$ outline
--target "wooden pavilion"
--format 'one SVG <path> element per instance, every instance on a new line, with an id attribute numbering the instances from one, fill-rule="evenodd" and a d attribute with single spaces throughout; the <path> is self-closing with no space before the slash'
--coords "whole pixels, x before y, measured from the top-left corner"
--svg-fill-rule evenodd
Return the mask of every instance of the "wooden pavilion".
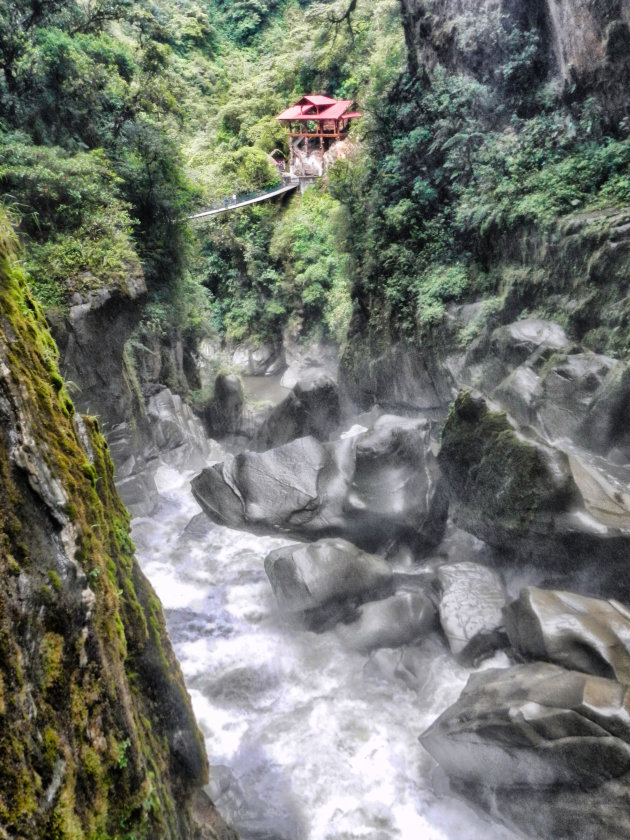
<path id="1" fill-rule="evenodd" d="M 326 154 L 334 144 L 344 140 L 347 136 L 352 120 L 362 117 L 360 113 L 352 109 L 353 104 L 352 100 L 336 100 L 324 95 L 308 95 L 302 97 L 298 102 L 278 115 L 276 119 L 288 125 L 290 136 L 290 173 L 299 176 L 315 176 L 323 174 L 326 162 Z"/>

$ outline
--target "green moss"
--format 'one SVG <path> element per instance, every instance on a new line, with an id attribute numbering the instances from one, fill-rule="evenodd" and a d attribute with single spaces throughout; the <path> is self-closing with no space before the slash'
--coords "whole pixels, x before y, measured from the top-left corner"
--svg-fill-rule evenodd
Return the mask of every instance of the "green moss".
<path id="1" fill-rule="evenodd" d="M 64 648 L 65 645 L 63 637 L 56 633 L 48 632 L 44 636 L 40 643 L 39 650 L 41 662 L 42 674 L 42 686 L 45 691 L 58 684 L 63 674 Z"/>
<path id="2" fill-rule="evenodd" d="M 75 812 L 75 802 L 74 791 L 70 785 L 70 780 L 64 786 L 62 790 L 53 813 L 49 828 L 49 835 L 52 840 L 85 840 L 85 836 L 80 822 Z"/>
<path id="3" fill-rule="evenodd" d="M 44 754 L 44 758 L 46 763 L 47 769 L 52 770 L 56 761 L 60 754 L 60 746 L 59 737 L 55 731 L 51 727 L 47 727 L 44 732 L 43 736 Z"/>
<path id="4" fill-rule="evenodd" d="M 85 636 L 83 618 L 75 613 L 66 586 L 72 585 L 50 568 L 50 554 L 45 547 L 46 535 L 21 525 L 25 502 L 13 467 L 4 429 L 0 431 L 0 667 L 0 752 L 4 758 L 0 786 L 0 819 L 11 835 L 29 840 L 110 840 L 128 833 L 140 840 L 186 836 L 186 813 L 176 807 L 200 780 L 187 777 L 176 764 L 164 735 L 172 726 L 171 714 L 198 734 L 178 667 L 168 642 L 161 609 L 137 565 L 129 532 L 129 519 L 115 489 L 110 455 L 94 418 L 84 420 L 95 458 L 91 464 L 69 416 L 71 412 L 56 367 L 57 354 L 40 311 L 27 291 L 24 275 L 9 253 L 2 254 L 0 244 L 0 346 L 5 347 L 11 395 L 25 410 L 37 452 L 69 495 L 65 510 L 77 533 L 76 557 L 99 592 Z M 64 786 L 46 814 L 37 805 L 60 757 L 65 761 Z M 25 629 L 16 575 L 29 574 L 39 603 Z M 37 720 L 30 715 L 31 695 L 38 708 Z M 0 243 L 6 226 L 0 213 Z M 203 742 L 198 743 L 203 766 Z M 5 325 L 12 339 L 5 342 Z"/>
<path id="5" fill-rule="evenodd" d="M 468 391 L 461 391 L 450 411 L 443 430 L 439 462 L 456 498 L 467 507 L 469 514 L 481 522 L 498 523 L 516 532 L 525 534 L 536 514 L 560 509 L 566 501 L 569 488 L 558 483 L 540 447 L 520 437 L 511 425 L 504 411 L 492 411 L 483 398 Z"/>
<path id="6" fill-rule="evenodd" d="M 89 462 L 87 461 L 83 463 L 81 468 L 83 473 L 91 482 L 92 486 L 96 486 L 97 477 L 96 468 Z"/>
<path id="7" fill-rule="evenodd" d="M 62 583 L 60 578 L 58 574 L 53 570 L 48 570 L 48 577 L 50 582 L 57 593 L 60 593 L 62 590 Z"/>

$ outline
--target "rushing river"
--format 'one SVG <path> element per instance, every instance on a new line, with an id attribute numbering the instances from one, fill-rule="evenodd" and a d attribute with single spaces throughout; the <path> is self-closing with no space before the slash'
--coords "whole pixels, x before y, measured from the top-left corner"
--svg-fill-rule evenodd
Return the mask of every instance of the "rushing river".
<path id="1" fill-rule="evenodd" d="M 133 534 L 140 562 L 164 605 L 170 636 L 184 673 L 211 760 L 210 794 L 223 814 L 238 830 L 242 840 L 503 840 L 517 836 L 502 827 L 489 824 L 458 800 L 433 793 L 434 762 L 418 743 L 418 736 L 459 694 L 469 673 L 455 664 L 438 639 L 430 639 L 414 652 L 417 673 L 416 690 L 394 675 L 402 651 L 385 650 L 369 656 L 347 649 L 334 631 L 317 634 L 286 625 L 280 617 L 263 566 L 264 556 L 287 540 L 263 538 L 213 525 L 202 514 L 189 489 L 191 475 L 163 465 L 156 473 L 161 502 L 153 517 L 133 519 Z"/>

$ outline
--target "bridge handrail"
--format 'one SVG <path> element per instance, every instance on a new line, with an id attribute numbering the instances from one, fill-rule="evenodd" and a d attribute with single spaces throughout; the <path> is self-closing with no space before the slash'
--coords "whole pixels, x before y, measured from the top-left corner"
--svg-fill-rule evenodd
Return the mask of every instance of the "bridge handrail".
<path id="1" fill-rule="evenodd" d="M 279 190 L 290 185 L 285 181 L 281 181 L 273 185 L 265 188 L 261 190 L 244 194 L 237 194 L 235 199 L 232 197 L 226 197 L 212 204 L 196 212 L 201 213 L 210 212 L 232 206 Z"/>

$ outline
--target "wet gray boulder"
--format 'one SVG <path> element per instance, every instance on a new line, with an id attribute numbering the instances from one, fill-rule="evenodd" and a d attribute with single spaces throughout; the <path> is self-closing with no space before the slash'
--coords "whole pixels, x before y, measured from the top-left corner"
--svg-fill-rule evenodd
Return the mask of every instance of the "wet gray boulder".
<path id="1" fill-rule="evenodd" d="M 356 438 L 354 470 L 345 505 L 349 518 L 357 522 L 362 530 L 373 531 L 381 545 L 391 545 L 402 542 L 420 550 L 438 544 L 443 536 L 448 512 L 448 499 L 434 452 L 431 423 L 425 419 L 409 419 L 387 414 L 378 418 L 369 432 Z"/>
<path id="2" fill-rule="evenodd" d="M 505 625 L 512 647 L 525 658 L 548 661 L 570 669 L 616 680 L 626 685 L 630 685 L 630 610 L 618 602 L 587 597 L 570 592 L 527 587 L 522 590 L 518 599 L 505 609 Z"/>
<path id="3" fill-rule="evenodd" d="M 603 387 L 612 370 L 619 365 L 626 366 L 606 356 L 585 352 L 565 355 L 557 354 L 549 358 L 544 355 L 534 355 L 524 364 L 518 367 L 493 390 L 491 396 L 500 403 L 521 423 L 534 426 L 547 441 L 567 439 L 586 438 L 579 430 L 587 417 L 599 390 Z M 601 407 L 598 415 L 602 414 Z"/>
<path id="4" fill-rule="evenodd" d="M 337 626 L 337 633 L 345 645 L 358 651 L 367 651 L 385 647 L 389 648 L 400 647 L 419 641 L 430 633 L 436 626 L 436 611 L 430 600 L 422 592 L 401 590 L 387 598 L 363 604 L 355 621 Z"/>
<path id="5" fill-rule="evenodd" d="M 283 533 L 315 540 L 342 532 L 345 519 L 343 504 L 354 466 L 354 455 L 351 441 L 340 447 L 327 446 L 310 437 L 305 437 L 264 453 L 244 451 L 202 471 L 192 482 L 193 493 L 204 511 L 215 522 L 234 528 L 265 534 Z"/>
<path id="6" fill-rule="evenodd" d="M 160 454 L 162 460 L 174 466 L 185 466 L 189 469 L 202 466 L 206 461 L 210 453 L 210 447 L 202 423 L 194 414 L 190 407 L 176 394 L 166 388 L 153 395 L 147 402 L 147 416 L 150 422 L 151 435 L 156 448 Z"/>
<path id="7" fill-rule="evenodd" d="M 309 435 L 263 453 L 246 451 L 202 471 L 192 482 L 193 493 L 207 515 L 219 524 L 256 533 L 276 535 L 281 532 L 297 539 L 316 540 L 325 537 L 340 536 L 369 551 L 391 548 L 400 544 L 409 545 L 414 551 L 422 551 L 438 543 L 444 531 L 448 504 L 431 444 L 431 427 L 427 421 L 384 416 L 377 420 L 371 432 L 328 443 L 321 443 Z"/>
<path id="8" fill-rule="evenodd" d="M 310 435 L 321 441 L 328 440 L 340 425 L 340 409 L 338 389 L 335 382 L 325 373 L 320 373 L 297 383 L 286 398 L 274 408 L 263 424 L 257 436 L 255 448 L 262 451 L 281 445 L 297 438 Z"/>
<path id="9" fill-rule="evenodd" d="M 630 425 L 627 420 L 630 415 L 630 365 L 617 360 L 610 368 L 605 379 L 594 393 L 586 414 L 581 418 L 575 433 L 575 438 L 577 442 L 590 450 L 618 463 L 630 463 Z"/>
<path id="10" fill-rule="evenodd" d="M 286 614 L 306 613 L 336 603 L 351 602 L 359 603 L 391 591 L 392 585 L 392 573 L 388 564 L 379 557 L 365 552 L 343 539 L 335 538 L 321 540 L 312 544 L 293 544 L 273 551 L 265 558 L 265 570 L 269 579 L 280 610 Z"/>
<path id="11" fill-rule="evenodd" d="M 553 353 L 570 351 L 572 345 L 565 332 L 557 323 L 540 319 L 526 319 L 496 328 L 489 336 L 482 336 L 469 347 L 462 369 L 457 377 L 458 381 L 469 385 L 476 384 L 488 394 L 513 371 L 530 359 L 533 365 L 539 359 L 547 359 Z"/>
<path id="12" fill-rule="evenodd" d="M 440 589 L 439 606 L 440 622 L 452 652 L 462 663 L 475 664 L 506 644 L 502 611 L 507 601 L 507 595 L 500 575 L 495 570 L 470 561 L 442 564 L 437 570 L 437 577 Z"/>
<path id="13" fill-rule="evenodd" d="M 474 673 L 457 702 L 444 712 L 419 739 L 448 776 L 452 790 L 537 840 L 543 837 L 558 840 L 605 840 L 630 836 L 630 812 L 627 807 L 630 775 L 630 700 L 628 690 L 617 682 L 564 669 L 544 662 Z"/>
<path id="14" fill-rule="evenodd" d="M 563 448 L 545 443 L 532 429 L 520 426 L 496 405 L 477 392 L 463 391 L 458 395 L 442 432 L 442 443 L 438 458 L 450 492 L 453 521 L 460 527 L 511 556 L 536 565 L 566 571 L 589 565 L 598 567 L 597 584 L 603 593 L 619 587 L 619 570 L 625 568 L 630 547 L 630 496 L 625 489 L 623 470 L 618 467 L 619 476 L 614 475 L 607 464 L 569 445 Z"/>

